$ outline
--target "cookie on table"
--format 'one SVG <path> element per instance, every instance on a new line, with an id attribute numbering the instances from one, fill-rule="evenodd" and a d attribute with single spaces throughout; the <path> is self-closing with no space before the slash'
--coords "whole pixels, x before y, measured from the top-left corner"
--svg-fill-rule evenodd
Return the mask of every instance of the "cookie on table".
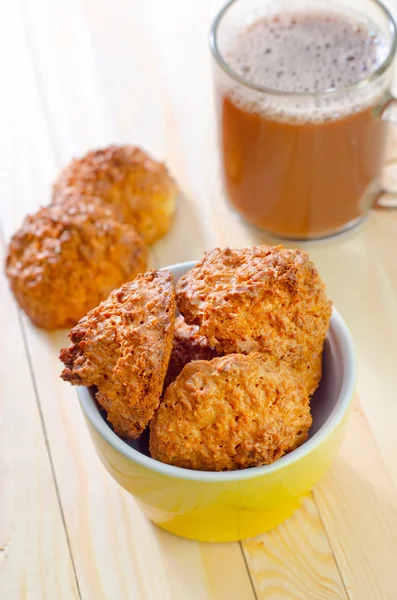
<path id="1" fill-rule="evenodd" d="M 26 217 L 21 227 L 11 239 L 6 260 L 6 272 L 16 300 L 35 325 L 50 330 L 74 325 L 90 310 L 108 296 L 109 292 L 147 269 L 148 252 L 145 244 L 132 226 L 121 223 L 115 217 L 112 209 L 107 207 L 99 200 L 94 198 L 80 204 L 74 197 L 61 205 L 50 205 Z"/>
<path id="2" fill-rule="evenodd" d="M 175 295 L 172 276 L 168 271 L 149 271 L 111 293 L 108 298 L 84 317 L 70 332 L 71 346 L 61 351 L 60 360 L 66 365 L 60 377 L 74 385 L 97 386 L 97 401 L 107 412 L 108 418 L 116 433 L 125 438 L 136 439 L 146 427 L 158 407 L 171 352 L 175 319 Z"/>
<path id="3" fill-rule="evenodd" d="M 146 242 L 150 244 L 165 235 L 169 229 L 176 205 L 177 187 L 164 164 L 156 161 L 138 147 L 127 145 L 106 147 L 89 152 L 81 158 L 73 160 L 60 174 L 53 187 L 53 202 L 62 202 L 71 189 L 84 197 L 96 196 L 113 206 L 122 221 L 133 225 Z"/>

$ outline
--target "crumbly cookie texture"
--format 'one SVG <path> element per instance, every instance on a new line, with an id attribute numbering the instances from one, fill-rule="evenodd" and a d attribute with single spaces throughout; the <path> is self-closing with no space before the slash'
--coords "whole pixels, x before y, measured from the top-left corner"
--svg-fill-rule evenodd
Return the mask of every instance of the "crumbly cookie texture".
<path id="1" fill-rule="evenodd" d="M 325 291 L 325 287 L 314 265 L 305 252 L 286 249 L 281 246 L 258 246 L 245 249 L 215 249 L 208 252 L 200 262 L 180 279 L 176 287 L 178 306 L 187 323 L 199 326 L 201 334 L 206 337 L 210 346 L 223 353 L 260 351 L 295 366 L 315 360 L 321 352 L 327 331 L 332 308 Z"/>
<path id="2" fill-rule="evenodd" d="M 172 276 L 168 271 L 149 271 L 111 293 L 108 299 L 87 314 L 70 332 L 71 346 L 61 351 L 60 358 L 65 367 L 60 377 L 74 385 L 97 386 L 97 401 L 107 412 L 108 418 L 116 433 L 123 438 L 136 439 L 146 427 L 158 407 L 172 347 L 175 318 L 175 295 Z"/>
<path id="3" fill-rule="evenodd" d="M 96 196 L 114 207 L 119 217 L 122 221 L 133 225 L 147 243 L 151 243 L 165 235 L 170 226 L 176 203 L 177 187 L 164 164 L 156 161 L 138 147 L 126 145 L 122 146 L 113 145 L 108 147 L 91 151 L 81 158 L 73 160 L 60 174 L 53 187 L 53 201 L 57 203 L 62 201 L 71 191 L 79 193 L 81 197 Z"/>
<path id="4" fill-rule="evenodd" d="M 286 364 L 275 364 L 258 352 L 247 355 L 233 354 L 207 361 L 194 361 L 186 365 L 178 377 L 167 389 L 163 400 L 150 425 L 150 451 L 153 458 L 172 465 L 192 469 L 211 471 L 220 471 L 247 468 L 271 463 L 301 445 L 307 438 L 312 421 L 307 390 L 304 383 L 294 370 Z"/>
<path id="5" fill-rule="evenodd" d="M 309 395 L 312 396 L 317 388 L 320 382 L 322 375 L 322 351 L 318 353 L 313 353 L 310 358 L 306 361 L 301 361 L 295 364 L 294 368 L 297 372 L 303 379 L 308 391 Z"/>
<path id="6" fill-rule="evenodd" d="M 80 204 L 75 198 L 60 205 L 53 205 L 40 209 L 37 213 L 26 217 L 20 229 L 15 233 L 10 242 L 6 262 L 6 272 L 16 300 L 35 325 L 48 329 L 70 327 L 75 324 L 91 309 L 108 296 L 109 292 L 147 269 L 148 252 L 145 244 L 132 226 L 121 223 L 115 217 L 112 209 L 105 206 L 100 200 L 93 198 Z"/>

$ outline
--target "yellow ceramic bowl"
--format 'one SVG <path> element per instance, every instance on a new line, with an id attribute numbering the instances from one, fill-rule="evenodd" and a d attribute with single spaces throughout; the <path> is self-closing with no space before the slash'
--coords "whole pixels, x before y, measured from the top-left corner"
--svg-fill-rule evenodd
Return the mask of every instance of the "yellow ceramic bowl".
<path id="1" fill-rule="evenodd" d="M 78 396 L 97 452 L 103 464 L 116 481 L 134 496 L 149 519 L 166 530 L 180 536 L 197 540 L 222 542 L 240 540 L 269 530 L 289 517 L 299 506 L 305 496 L 328 469 L 337 453 L 343 437 L 355 387 L 356 375 L 356 360 L 351 336 L 340 314 L 334 309 L 324 349 L 322 381 L 312 400 L 313 423 L 308 441 L 299 448 L 270 465 L 231 472 L 206 472 L 189 470 L 167 465 L 150 458 L 146 433 L 139 440 L 127 444 L 112 431 L 95 401 L 93 389 L 78 387 Z M 185 263 L 168 267 L 177 281 L 194 263 Z"/>

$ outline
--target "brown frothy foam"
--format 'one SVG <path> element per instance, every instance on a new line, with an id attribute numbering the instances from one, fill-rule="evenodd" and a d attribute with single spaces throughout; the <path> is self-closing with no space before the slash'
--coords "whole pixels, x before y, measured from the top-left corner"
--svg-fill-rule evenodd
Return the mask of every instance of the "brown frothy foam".
<path id="1" fill-rule="evenodd" d="M 360 22 L 347 15 L 330 12 L 310 11 L 302 13 L 288 14 L 259 19 L 243 30 L 234 38 L 225 55 L 226 60 L 232 69 L 251 83 L 276 91 L 296 93 L 316 93 L 347 88 L 369 77 L 384 62 L 389 50 L 389 43 L 375 25 L 370 22 Z M 306 101 L 306 109 L 310 109 L 310 114 L 306 114 L 305 120 L 323 119 L 328 112 L 331 118 L 340 111 L 342 115 L 359 109 L 375 100 L 382 93 L 379 84 L 370 89 L 354 91 L 354 99 L 351 93 L 341 93 L 338 102 L 332 99 L 314 100 L 311 107 Z M 301 120 L 305 111 L 304 106 L 298 99 L 285 110 L 272 98 L 261 96 L 237 84 L 230 87 L 229 93 L 233 100 L 248 110 L 274 112 L 281 118 L 288 113 Z"/>

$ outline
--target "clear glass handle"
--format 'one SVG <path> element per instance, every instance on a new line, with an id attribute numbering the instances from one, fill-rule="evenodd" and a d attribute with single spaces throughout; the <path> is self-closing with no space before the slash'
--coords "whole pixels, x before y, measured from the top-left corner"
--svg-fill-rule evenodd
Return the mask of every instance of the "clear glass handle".
<path id="1" fill-rule="evenodd" d="M 388 210 L 397 208 L 397 99 L 391 94 L 381 110 L 380 117 L 385 121 L 389 123 L 388 137 L 386 151 L 386 159 L 381 179 L 381 190 L 374 204 L 374 208 Z"/>

